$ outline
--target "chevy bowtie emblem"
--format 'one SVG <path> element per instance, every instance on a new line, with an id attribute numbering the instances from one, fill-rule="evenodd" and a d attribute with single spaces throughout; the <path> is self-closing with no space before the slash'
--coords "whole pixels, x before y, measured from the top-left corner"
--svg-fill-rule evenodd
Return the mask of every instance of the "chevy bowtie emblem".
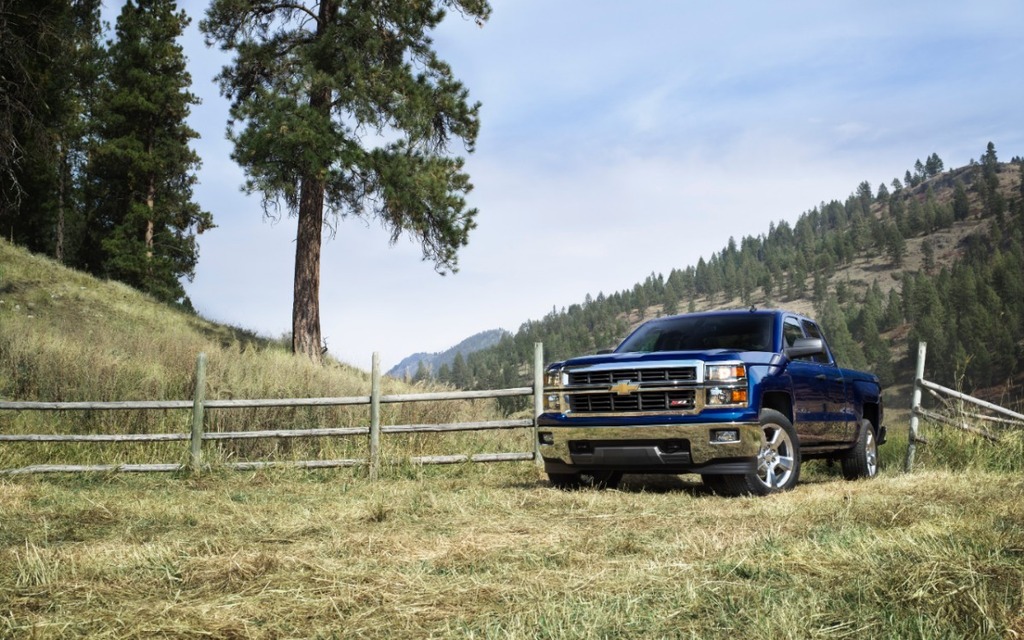
<path id="1" fill-rule="evenodd" d="M 611 387 L 609 392 L 622 396 L 627 396 L 640 389 L 640 384 L 635 384 L 627 380 Z"/>

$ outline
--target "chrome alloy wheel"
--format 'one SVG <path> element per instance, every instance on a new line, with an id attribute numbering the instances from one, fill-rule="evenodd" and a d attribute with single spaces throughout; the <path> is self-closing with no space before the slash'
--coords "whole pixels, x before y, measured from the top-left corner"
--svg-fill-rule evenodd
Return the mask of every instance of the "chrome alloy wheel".
<path id="1" fill-rule="evenodd" d="M 786 487 L 795 469 L 794 454 L 794 444 L 785 430 L 777 425 L 764 425 L 761 447 L 758 457 L 758 465 L 757 476 L 760 483 L 770 490 L 777 490 Z"/>
<path id="2" fill-rule="evenodd" d="M 874 430 L 868 427 L 866 431 L 865 450 L 865 458 L 867 477 L 871 478 L 878 474 L 878 456 L 877 443 L 874 434 Z"/>

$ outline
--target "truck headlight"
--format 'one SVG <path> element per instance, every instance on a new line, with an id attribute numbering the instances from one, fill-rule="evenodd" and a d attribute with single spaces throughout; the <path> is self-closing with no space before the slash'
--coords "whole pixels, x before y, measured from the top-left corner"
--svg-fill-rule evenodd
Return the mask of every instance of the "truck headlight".
<path id="1" fill-rule="evenodd" d="M 544 378 L 544 385 L 546 389 L 555 388 L 560 388 L 562 385 L 562 370 L 559 368 L 553 368 L 546 370 Z"/>
<path id="2" fill-rule="evenodd" d="M 545 371 L 544 380 L 544 411 L 563 413 L 565 410 L 561 390 L 563 386 L 563 376 L 561 368 L 551 368 Z"/>
<path id="3" fill-rule="evenodd" d="M 709 384 L 706 401 L 708 406 L 740 406 L 748 404 L 748 389 L 746 383 L 747 377 L 746 368 L 743 363 L 732 362 L 730 363 L 721 363 L 707 364 L 705 368 L 705 381 Z"/>
<path id="4" fill-rule="evenodd" d="M 552 412 L 564 413 L 562 398 L 561 394 L 551 393 L 545 393 L 544 398 L 544 407 L 545 411 Z"/>
<path id="5" fill-rule="evenodd" d="M 746 378 L 746 372 L 745 365 L 737 363 L 729 363 L 727 364 L 710 364 L 706 365 L 705 374 L 705 380 L 709 382 L 740 382 Z"/>
<path id="6" fill-rule="evenodd" d="M 713 406 L 736 405 L 746 405 L 748 401 L 748 392 L 747 388 L 727 388 L 713 387 L 707 391 L 707 406 Z"/>

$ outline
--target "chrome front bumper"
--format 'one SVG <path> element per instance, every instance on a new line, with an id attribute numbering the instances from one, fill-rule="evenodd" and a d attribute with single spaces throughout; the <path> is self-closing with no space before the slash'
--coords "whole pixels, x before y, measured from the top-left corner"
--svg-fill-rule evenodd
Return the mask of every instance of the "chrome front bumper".
<path id="1" fill-rule="evenodd" d="M 583 427 L 543 425 L 538 427 L 540 453 L 549 467 L 596 468 L 616 468 L 623 471 L 635 470 L 648 471 L 662 468 L 682 471 L 691 467 L 699 467 L 721 461 L 757 459 L 764 433 L 758 423 L 700 423 L 694 424 L 614 427 L 596 426 Z M 735 430 L 738 437 L 734 442 L 716 442 L 712 434 L 724 430 Z"/>

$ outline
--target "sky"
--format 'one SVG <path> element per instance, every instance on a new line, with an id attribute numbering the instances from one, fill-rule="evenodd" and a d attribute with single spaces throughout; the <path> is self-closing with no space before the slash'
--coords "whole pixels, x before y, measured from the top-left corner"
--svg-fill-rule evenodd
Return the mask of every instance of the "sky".
<path id="1" fill-rule="evenodd" d="M 479 212 L 468 245 L 459 252 L 459 272 L 440 277 L 410 238 L 393 245 L 377 223 L 348 217 L 322 247 L 321 330 L 332 356 L 368 371 L 374 351 L 386 370 L 413 352 L 440 352 L 478 332 L 500 327 L 515 332 L 521 324 L 598 294 L 631 288 L 650 274 L 682 269 L 724 248 L 729 238 L 766 233 L 770 222 L 789 221 L 827 201 L 844 200 L 863 181 L 887 185 L 934 152 L 952 169 L 979 158 L 992 140 L 1002 161 L 1024 153 L 1024 5 L 1020 0 L 771 2 L 739 1 L 491 0 L 494 14 L 483 27 L 452 12 L 434 34 L 436 48 L 481 107 L 481 132 L 465 166 L 475 187 L 467 199 Z M 229 108 L 213 79 L 230 57 L 205 45 L 197 27 L 208 2 L 178 0 L 193 21 L 182 40 L 195 93 L 202 99 L 188 120 L 201 137 L 192 144 L 203 160 L 194 199 L 213 215 L 216 228 L 199 236 L 200 262 L 186 291 L 200 315 L 276 338 L 290 331 L 296 219 L 265 222 L 258 197 L 242 193 L 243 172 L 230 158 L 232 146 L 225 136 Z M 112 23 L 122 3 L 108 0 L 104 15 Z"/>

